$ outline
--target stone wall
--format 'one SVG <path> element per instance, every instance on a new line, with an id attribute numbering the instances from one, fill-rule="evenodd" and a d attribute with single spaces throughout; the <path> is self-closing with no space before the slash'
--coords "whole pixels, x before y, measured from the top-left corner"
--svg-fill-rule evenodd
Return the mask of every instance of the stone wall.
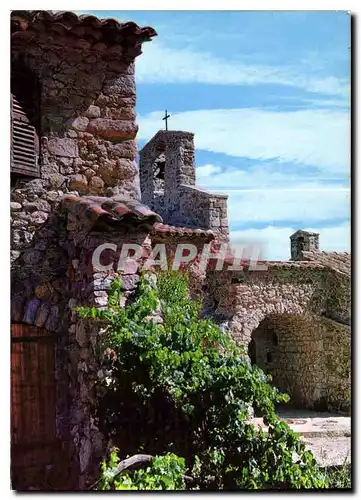
<path id="1" fill-rule="evenodd" d="M 109 287 L 114 279 L 120 276 L 124 293 L 123 306 L 130 300 L 140 276 L 136 268 L 132 266 L 125 268 L 123 272 L 118 272 L 117 267 L 122 243 L 134 243 L 141 244 L 146 249 L 150 250 L 150 240 L 147 232 L 137 230 L 133 231 L 129 228 L 118 228 L 117 231 L 92 232 L 80 241 L 77 237 L 79 231 L 72 221 L 68 226 L 67 246 L 72 269 L 70 278 L 72 293 L 71 305 L 73 311 L 69 327 L 69 337 L 71 341 L 68 347 L 69 353 L 69 366 L 71 397 L 71 402 L 69 425 L 74 444 L 72 464 L 78 464 L 79 482 L 79 489 L 86 489 L 97 476 L 100 461 L 104 455 L 107 443 L 105 438 L 100 431 L 96 411 L 98 399 L 101 395 L 98 383 L 103 377 L 100 367 L 100 362 L 102 358 L 101 343 L 102 327 L 90 320 L 80 320 L 79 316 L 74 311 L 74 307 L 81 306 L 104 308 L 107 304 Z M 93 267 L 92 258 L 94 250 L 103 243 L 112 243 L 116 245 L 117 249 L 116 253 L 104 251 L 101 260 L 103 265 L 114 264 L 113 269 L 106 271 L 99 271 Z"/>
<path id="2" fill-rule="evenodd" d="M 267 373 L 272 375 L 272 383 L 283 392 L 291 396 L 290 403 L 299 407 L 327 410 L 327 400 L 325 392 L 326 387 L 324 375 L 323 356 L 323 341 L 321 333 L 317 327 L 314 318 L 306 315 L 298 316 L 280 314 L 267 317 L 252 334 L 255 345 L 257 364 Z"/>
<path id="3" fill-rule="evenodd" d="M 350 329 L 329 319 L 308 314 L 303 316 L 283 315 L 268 316 L 251 335 L 254 343 L 254 362 L 266 372 L 272 375 L 274 385 L 291 396 L 291 403 L 297 407 L 314 409 L 322 411 L 333 410 L 341 410 L 350 411 Z"/>
<path id="4" fill-rule="evenodd" d="M 15 67 L 21 56 L 27 66 L 39 80 L 41 85 L 41 131 L 41 148 L 40 157 L 41 177 L 44 190 L 66 190 L 96 194 L 124 194 L 130 197 L 140 198 L 138 168 L 135 159 L 137 150 L 135 138 L 137 131 L 135 120 L 135 97 L 134 62 L 123 62 L 121 53 L 107 52 L 107 47 L 103 44 L 78 48 L 72 44 L 72 40 L 67 38 L 64 46 L 61 42 L 61 37 L 44 34 L 23 46 L 13 48 L 12 55 Z"/>
<path id="5" fill-rule="evenodd" d="M 324 372 L 326 389 L 325 389 L 328 405 L 332 410 L 349 412 L 351 408 L 351 327 L 347 325 L 342 324 L 325 317 L 318 319 L 322 334 L 323 348 Z"/>
<path id="6" fill-rule="evenodd" d="M 85 194 L 118 194 L 126 197 L 140 199 L 139 176 L 137 165 L 135 161 L 137 150 L 135 137 L 137 132 L 134 107 L 135 101 L 134 61 L 121 56 L 124 49 L 120 46 L 110 47 L 99 41 L 99 30 L 94 30 L 94 43 L 69 35 L 65 37 L 55 32 L 47 33 L 44 27 L 44 32 L 34 32 L 32 37 L 12 44 L 12 65 L 25 64 L 39 81 L 41 86 L 40 107 L 41 120 L 40 133 L 41 138 L 40 161 L 41 176 L 38 180 L 13 176 L 11 194 L 12 260 L 17 260 L 24 248 L 32 248 L 34 236 L 46 223 L 64 193 Z M 38 248 L 39 258 L 35 265 L 41 261 L 42 248 Z"/>
<path id="7" fill-rule="evenodd" d="M 224 324 L 236 342 L 249 348 L 254 360 L 274 376 L 274 385 L 291 394 L 294 404 L 311 408 L 336 409 L 350 410 L 350 282 L 349 277 L 331 269 L 303 262 L 289 263 L 269 264 L 268 269 L 263 271 L 252 271 L 247 268 L 243 271 L 218 273 L 214 271 L 207 274 L 208 293 L 213 303 L 213 317 L 220 323 Z"/>
<path id="8" fill-rule="evenodd" d="M 140 199 L 139 172 L 135 161 L 137 150 L 136 141 L 134 59 L 140 52 L 140 41 L 135 34 L 128 39 L 124 34 L 121 43 L 110 42 L 112 36 L 91 24 L 66 30 L 64 24 L 51 22 L 33 24 L 25 22 L 21 24 L 22 32 L 12 39 L 12 75 L 24 66 L 30 70 L 40 89 L 40 178 L 30 178 L 12 175 L 11 202 L 11 236 L 12 322 L 30 324 L 45 328 L 56 335 L 57 421 L 57 432 L 71 457 L 66 465 L 71 471 L 68 484 L 69 488 L 84 488 L 103 450 L 103 443 L 94 420 L 93 407 L 97 365 L 96 348 L 98 328 L 81 322 L 73 309 L 79 305 L 93 305 L 101 307 L 106 302 L 106 291 L 101 287 L 109 282 L 89 269 L 89 254 L 95 243 L 115 237 L 104 234 L 94 238 L 79 240 L 76 226 L 70 226 L 66 214 L 57 211 L 64 193 L 107 195 L 117 195 L 132 199 Z M 127 287 L 134 287 L 137 279 L 126 277 Z M 134 238 L 143 237 L 141 231 Z"/>
<path id="9" fill-rule="evenodd" d="M 195 153 L 194 148 L 194 134 L 180 131 L 159 131 L 143 148 L 140 152 L 140 179 L 142 195 L 142 201 L 162 216 L 167 223 L 182 226 L 210 229 L 216 233 L 218 239 L 222 241 L 228 241 L 229 232 L 227 214 L 227 196 L 208 192 L 196 187 Z"/>

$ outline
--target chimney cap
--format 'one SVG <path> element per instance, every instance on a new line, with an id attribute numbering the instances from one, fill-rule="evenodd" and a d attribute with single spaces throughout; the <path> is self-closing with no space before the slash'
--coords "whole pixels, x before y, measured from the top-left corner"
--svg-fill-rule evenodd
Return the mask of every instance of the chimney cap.
<path id="1" fill-rule="evenodd" d="M 290 236 L 290 239 L 294 239 L 298 237 L 299 236 L 305 235 L 310 236 L 319 236 L 319 233 L 308 231 L 302 230 L 298 230 Z"/>

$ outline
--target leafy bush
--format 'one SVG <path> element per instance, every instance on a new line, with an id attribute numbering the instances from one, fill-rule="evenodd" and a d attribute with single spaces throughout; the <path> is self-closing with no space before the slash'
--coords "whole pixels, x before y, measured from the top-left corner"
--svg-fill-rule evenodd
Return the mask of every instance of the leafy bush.
<path id="1" fill-rule="evenodd" d="M 314 457 L 285 422 L 280 421 L 275 412 L 275 403 L 288 401 L 288 397 L 270 385 L 270 379 L 257 367 L 250 364 L 243 348 L 235 345 L 226 333 L 210 320 L 199 317 L 201 304 L 188 297 L 186 276 L 178 273 L 158 274 L 157 285 L 152 277 L 145 275 L 141 278 L 135 300 L 126 308 L 120 307 L 121 285 L 115 280 L 109 294 L 109 301 L 107 310 L 81 309 L 81 316 L 95 318 L 105 324 L 102 347 L 105 394 L 99 405 L 99 425 L 114 445 L 122 449 L 125 455 L 147 453 L 158 457 L 167 453 L 175 454 L 155 459 L 150 468 L 137 472 L 132 476 L 121 474 L 115 488 L 126 487 L 168 489 L 152 467 L 163 467 L 163 460 L 176 460 L 175 455 L 183 458 L 193 483 L 186 487 L 203 490 L 317 488 L 327 487 L 327 481 L 316 465 Z M 269 429 L 267 434 L 250 424 L 249 415 L 252 408 L 257 409 Z M 152 320 L 159 305 L 162 311 L 163 324 Z M 180 487 L 175 475 L 169 474 L 169 485 Z"/>
<path id="2" fill-rule="evenodd" d="M 185 464 L 184 459 L 171 454 L 160 457 L 155 457 L 150 466 L 144 469 L 136 470 L 132 475 L 124 471 L 119 474 L 116 473 L 116 468 L 119 463 L 119 459 L 117 451 L 113 449 L 108 463 L 103 461 L 101 468 L 102 472 L 102 476 L 98 488 L 100 490 L 173 490 L 185 490 L 185 484 L 184 478 L 185 468 Z"/>

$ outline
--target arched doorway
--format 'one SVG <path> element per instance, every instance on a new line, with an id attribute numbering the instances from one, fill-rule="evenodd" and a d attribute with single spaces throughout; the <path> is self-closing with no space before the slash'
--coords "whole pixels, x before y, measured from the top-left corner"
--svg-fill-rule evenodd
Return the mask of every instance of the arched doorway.
<path id="1" fill-rule="evenodd" d="M 290 397 L 290 405 L 296 408 L 316 409 L 320 411 L 327 410 L 326 392 L 327 388 L 324 373 L 324 364 L 322 336 L 312 319 L 304 316 L 282 315 L 273 315 L 265 318 L 253 332 L 248 348 L 248 352 L 252 363 L 262 368 L 264 372 L 272 376 L 272 384 L 282 392 L 287 393 Z"/>

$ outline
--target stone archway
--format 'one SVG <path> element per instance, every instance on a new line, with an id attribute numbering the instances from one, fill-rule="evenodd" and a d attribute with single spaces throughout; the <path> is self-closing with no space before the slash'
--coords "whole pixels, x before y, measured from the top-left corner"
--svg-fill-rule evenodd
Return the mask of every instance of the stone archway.
<path id="1" fill-rule="evenodd" d="M 327 410 L 327 388 L 325 379 L 322 334 L 311 317 L 279 314 L 267 316 L 252 333 L 250 342 L 248 346 L 248 352 L 252 363 L 261 367 L 264 371 L 272 376 L 272 384 L 282 392 L 286 392 L 290 397 L 290 404 L 295 407 L 322 410 Z"/>

